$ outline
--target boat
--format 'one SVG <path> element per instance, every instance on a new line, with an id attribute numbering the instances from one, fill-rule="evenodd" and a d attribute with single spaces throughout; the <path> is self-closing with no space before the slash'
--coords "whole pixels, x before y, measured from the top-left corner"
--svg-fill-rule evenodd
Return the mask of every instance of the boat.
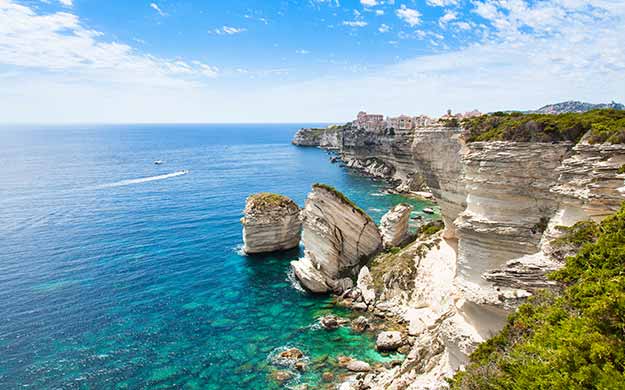
<path id="1" fill-rule="evenodd" d="M 431 208 L 424 208 L 422 211 L 427 214 L 433 214 L 436 212 Z"/>
<path id="2" fill-rule="evenodd" d="M 155 166 L 156 165 L 160 165 L 164 163 L 165 162 L 161 160 L 158 160 L 154 161 Z"/>

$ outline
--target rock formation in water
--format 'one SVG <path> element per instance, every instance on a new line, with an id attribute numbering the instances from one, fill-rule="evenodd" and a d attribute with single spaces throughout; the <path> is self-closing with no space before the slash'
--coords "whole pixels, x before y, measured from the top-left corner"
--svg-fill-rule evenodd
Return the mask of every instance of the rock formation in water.
<path id="1" fill-rule="evenodd" d="M 305 249 L 305 257 L 291 263 L 294 273 L 304 287 L 313 292 L 341 291 L 352 287 L 352 277 L 356 276 L 362 264 L 373 255 L 379 251 L 382 245 L 381 237 L 375 224 L 371 218 L 342 194 L 331 187 L 316 183 L 308 196 L 305 206 L 301 213 L 301 218 L 303 225 L 303 242 Z"/>
<path id="2" fill-rule="evenodd" d="M 562 266 L 561 259 L 554 257 L 550 242 L 560 235 L 561 226 L 570 226 L 579 221 L 591 219 L 597 221 L 616 211 L 625 197 L 625 145 L 589 144 L 583 139 L 579 144 L 494 141 L 465 143 L 460 128 L 422 127 L 410 133 L 372 132 L 347 128 L 343 132 L 340 153 L 344 161 L 376 161 L 376 166 L 390 167 L 386 174 L 388 179 L 399 179 L 406 188 L 417 178 L 431 191 L 440 207 L 446 230 L 431 237 L 422 238 L 395 254 L 383 253 L 372 261 L 369 268 L 375 287 L 375 309 L 399 317 L 408 324 L 407 330 L 411 338 L 411 349 L 402 365 L 379 373 L 371 373 L 341 388 L 362 389 L 408 389 L 439 388 L 445 385 L 444 379 L 466 363 L 468 354 L 480 343 L 501 329 L 509 312 L 539 288 L 551 286 L 545 275 Z"/>
<path id="3" fill-rule="evenodd" d="M 409 232 L 408 232 L 410 217 L 412 210 L 412 206 L 402 203 L 395 206 L 382 217 L 380 224 L 380 230 L 382 237 L 384 247 L 388 249 L 389 248 L 399 246 L 408 238 Z"/>
<path id="4" fill-rule="evenodd" d="M 300 209 L 294 201 L 283 195 L 268 193 L 258 193 L 248 197 L 244 212 L 244 216 L 241 220 L 243 227 L 244 252 L 250 254 L 270 252 L 289 249 L 297 247 L 300 241 L 302 224 L 299 218 Z"/>

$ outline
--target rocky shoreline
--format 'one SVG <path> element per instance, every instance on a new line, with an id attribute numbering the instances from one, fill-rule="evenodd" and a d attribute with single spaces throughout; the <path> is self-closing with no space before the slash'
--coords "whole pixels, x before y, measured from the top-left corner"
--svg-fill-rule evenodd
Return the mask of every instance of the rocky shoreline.
<path id="1" fill-rule="evenodd" d="M 356 168 L 372 176 L 398 183 L 397 190 L 405 192 L 423 190 L 429 191 L 440 206 L 444 229 L 416 240 L 401 248 L 393 248 L 374 257 L 366 265 L 374 285 L 375 297 L 373 305 L 366 303 L 358 285 L 340 295 L 339 301 L 355 309 L 398 318 L 408 336 L 415 337 L 406 358 L 400 366 L 350 377 L 340 389 L 437 389 L 446 387 L 445 379 L 461 368 L 477 345 L 501 329 L 508 314 L 537 289 L 551 286 L 545 277 L 546 273 L 562 266 L 562 258 L 555 257 L 551 242 L 561 236 L 561 228 L 583 220 L 598 221 L 617 210 L 625 197 L 625 145 L 589 144 L 584 137 L 579 144 L 501 141 L 465 142 L 462 129 L 437 126 L 420 128 L 405 132 L 364 130 L 345 125 L 322 146 L 308 141 L 309 146 L 318 146 L 335 150 L 347 167 Z M 306 131 L 302 130 L 294 144 L 306 139 Z"/>

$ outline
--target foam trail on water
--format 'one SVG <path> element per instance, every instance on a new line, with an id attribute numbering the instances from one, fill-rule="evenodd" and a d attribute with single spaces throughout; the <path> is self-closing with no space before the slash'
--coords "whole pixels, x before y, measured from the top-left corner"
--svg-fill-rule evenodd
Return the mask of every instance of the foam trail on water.
<path id="1" fill-rule="evenodd" d="M 179 176 L 187 174 L 189 171 L 179 171 L 167 174 L 160 175 L 142 178 L 124 180 L 99 186 L 97 188 L 107 188 L 125 186 L 153 181 L 162 180 Z"/>

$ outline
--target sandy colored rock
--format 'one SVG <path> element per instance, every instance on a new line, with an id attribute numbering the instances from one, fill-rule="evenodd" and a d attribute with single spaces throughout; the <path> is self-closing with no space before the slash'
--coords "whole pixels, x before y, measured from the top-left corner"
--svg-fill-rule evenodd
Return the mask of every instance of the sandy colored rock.
<path id="1" fill-rule="evenodd" d="M 376 348 L 381 351 L 393 351 L 398 349 L 403 343 L 402 337 L 400 332 L 396 331 L 385 331 L 387 332 L 382 332 L 377 336 L 376 341 Z"/>
<path id="2" fill-rule="evenodd" d="M 384 248 L 390 248 L 399 246 L 407 239 L 409 232 L 408 232 L 410 217 L 413 208 L 410 205 L 402 203 L 395 206 L 382 217 L 380 224 L 380 230 L 382 237 Z"/>
<path id="3" fill-rule="evenodd" d="M 359 291 L 363 301 L 366 305 L 370 305 L 374 303 L 376 297 L 374 285 L 370 272 L 367 266 L 363 266 L 359 272 L 358 277 L 357 283 L 357 287 Z"/>
<path id="4" fill-rule="evenodd" d="M 346 366 L 347 370 L 354 372 L 366 372 L 371 371 L 371 366 L 367 363 L 363 361 L 355 360 L 351 360 Z"/>
<path id="5" fill-rule="evenodd" d="M 299 218 L 300 209 L 291 199 L 283 195 L 268 193 L 258 193 L 247 198 L 244 216 L 241 220 L 243 227 L 244 252 L 250 254 L 263 253 L 291 249 L 298 246 L 301 238 L 301 222 Z"/>
<path id="6" fill-rule="evenodd" d="M 305 257 L 290 264 L 296 276 L 304 287 L 313 292 L 324 292 L 332 290 L 337 284 L 340 275 L 356 275 L 362 262 L 377 253 L 382 247 L 381 237 L 375 224 L 369 216 L 338 191 L 326 185 L 316 184 L 306 200 L 306 205 L 301 214 L 303 225 L 303 241 L 305 249 Z"/>

